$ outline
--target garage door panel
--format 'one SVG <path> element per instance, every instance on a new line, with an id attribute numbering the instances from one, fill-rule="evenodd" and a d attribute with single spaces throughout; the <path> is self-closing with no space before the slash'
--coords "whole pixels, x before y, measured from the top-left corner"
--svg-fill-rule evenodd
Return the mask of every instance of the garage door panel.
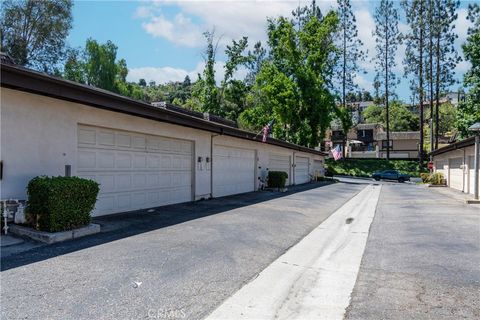
<path id="1" fill-rule="evenodd" d="M 295 159 L 295 183 L 298 184 L 306 183 L 310 181 L 309 170 L 309 158 L 296 156 Z"/>
<path id="2" fill-rule="evenodd" d="M 213 176 L 213 196 L 217 197 L 254 191 L 255 175 L 255 151 L 253 150 L 221 146 L 215 145 L 213 152 L 213 160 L 212 164 Z"/>
<path id="3" fill-rule="evenodd" d="M 453 158 L 449 160 L 449 169 L 450 173 L 449 174 L 450 178 L 449 185 L 451 187 L 458 190 L 462 190 L 463 188 L 463 179 L 464 177 L 463 170 L 461 167 L 463 162 L 463 158 Z"/>
<path id="4" fill-rule="evenodd" d="M 78 144 L 80 145 L 84 144 L 89 145 L 95 145 L 96 143 L 96 133 L 95 129 L 85 128 L 79 128 L 78 133 Z"/>
<path id="5" fill-rule="evenodd" d="M 132 145 L 134 149 L 140 149 L 144 150 L 146 146 L 146 141 L 145 137 L 141 136 L 133 136 L 132 139 Z"/>
<path id="6" fill-rule="evenodd" d="M 291 159 L 290 155 L 286 155 L 278 154 L 271 153 L 270 155 L 269 153 L 269 171 L 279 171 L 287 173 L 288 177 L 286 184 L 289 185 L 292 177 L 291 176 Z"/>
<path id="7" fill-rule="evenodd" d="M 130 135 L 119 133 L 118 133 L 116 137 L 117 139 L 117 146 L 122 147 L 130 148 L 131 146 L 131 139 Z"/>
<path id="8" fill-rule="evenodd" d="M 78 160 L 77 165 L 79 169 L 88 168 L 95 168 L 96 166 L 96 154 L 94 151 L 80 150 L 78 152 Z"/>
<path id="9" fill-rule="evenodd" d="M 96 215 L 146 208 L 181 202 L 192 201 L 192 142 L 128 132 L 93 127 L 79 126 L 78 135 L 78 156 L 77 171 L 79 176 L 97 181 L 100 185 L 100 192 L 94 213 Z"/>
<path id="10" fill-rule="evenodd" d="M 116 194 L 117 202 L 116 200 L 117 206 L 118 207 L 114 209 L 123 210 L 130 210 L 131 208 L 131 195 L 129 194 L 118 194 L 117 196 Z"/>
<path id="11" fill-rule="evenodd" d="M 107 131 L 101 130 L 98 135 L 98 143 L 99 145 L 108 146 L 115 146 L 115 133 L 112 131 Z"/>
<path id="12" fill-rule="evenodd" d="M 116 155 L 116 168 L 123 169 L 130 169 L 132 166 L 132 155 L 128 153 L 120 152 L 119 151 Z"/>
<path id="13" fill-rule="evenodd" d="M 131 174 L 118 174 L 115 176 L 116 180 L 116 189 L 111 191 L 113 191 L 113 192 L 117 191 L 130 190 L 132 187 L 132 178 Z"/>
<path id="14" fill-rule="evenodd" d="M 112 174 L 108 174 L 110 175 L 98 175 L 96 179 L 97 182 L 101 185 L 103 190 L 106 192 L 110 192 L 115 191 L 115 176 Z"/>
<path id="15" fill-rule="evenodd" d="M 96 203 L 96 211 L 101 212 L 114 212 L 116 208 L 115 203 L 116 197 L 112 195 L 109 195 L 105 196 L 99 196 Z"/>

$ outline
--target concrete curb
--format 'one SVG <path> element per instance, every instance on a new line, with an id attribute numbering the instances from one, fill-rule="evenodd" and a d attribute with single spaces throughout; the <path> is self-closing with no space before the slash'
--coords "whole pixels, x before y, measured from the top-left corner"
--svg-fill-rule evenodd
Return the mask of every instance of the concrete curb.
<path id="1" fill-rule="evenodd" d="M 471 199 L 467 199 L 466 201 L 465 199 L 466 204 L 480 204 L 480 200 Z"/>
<path id="2" fill-rule="evenodd" d="M 54 233 L 36 230 L 32 228 L 18 225 L 13 225 L 9 226 L 9 231 L 14 234 L 22 237 L 26 237 L 31 239 L 37 241 L 49 244 L 71 240 L 75 239 L 89 235 L 95 234 L 100 232 L 100 225 L 92 223 L 88 225 L 77 229 L 59 232 L 54 232 Z"/>

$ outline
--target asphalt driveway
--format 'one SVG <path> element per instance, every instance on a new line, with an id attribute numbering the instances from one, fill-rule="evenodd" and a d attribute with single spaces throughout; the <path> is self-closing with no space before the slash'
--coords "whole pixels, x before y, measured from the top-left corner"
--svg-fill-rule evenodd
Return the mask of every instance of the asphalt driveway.
<path id="1" fill-rule="evenodd" d="M 285 194 L 262 192 L 161 208 L 149 213 L 139 212 L 120 217 L 97 219 L 103 225 L 104 233 L 72 242 L 41 247 L 2 258 L 1 319 L 152 319 L 179 318 L 198 319 L 207 315 L 224 300 L 235 292 L 361 190 L 365 185 L 340 183 L 318 187 L 314 185 L 300 186 Z"/>
<path id="2" fill-rule="evenodd" d="M 480 319 L 480 207 L 465 204 L 460 200 L 427 188 L 402 184 L 390 185 L 383 186 L 355 288 L 352 294 L 351 304 L 347 311 L 346 319 L 453 319 Z"/>

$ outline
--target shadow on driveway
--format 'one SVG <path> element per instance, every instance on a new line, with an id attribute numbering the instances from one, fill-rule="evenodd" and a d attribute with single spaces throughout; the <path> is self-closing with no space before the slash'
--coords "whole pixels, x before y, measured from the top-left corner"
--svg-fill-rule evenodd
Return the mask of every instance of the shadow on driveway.
<path id="1" fill-rule="evenodd" d="M 288 192 L 254 192 L 238 195 L 160 207 L 151 209 L 147 209 L 94 218 L 92 222 L 101 225 L 101 233 L 70 241 L 49 245 L 45 245 L 1 258 L 1 271 L 3 271 L 37 262 L 91 247 L 114 241 L 147 232 L 197 219 L 270 200 L 279 198 L 312 189 L 333 184 L 331 183 L 310 183 L 305 185 L 290 186 Z"/>

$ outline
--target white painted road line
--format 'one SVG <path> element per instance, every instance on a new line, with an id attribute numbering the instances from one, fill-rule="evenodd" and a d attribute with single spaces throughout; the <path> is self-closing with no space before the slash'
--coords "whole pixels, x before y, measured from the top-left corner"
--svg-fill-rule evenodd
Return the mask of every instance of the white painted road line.
<path id="1" fill-rule="evenodd" d="M 355 284 L 361 261 L 366 244 L 370 226 L 373 220 L 380 192 L 381 186 L 369 185 L 339 209 L 297 244 L 276 260 L 264 270 L 253 280 L 229 298 L 212 313 L 207 319 L 217 319 L 221 320 L 234 319 L 325 319 L 331 320 L 342 319 L 350 300 L 350 296 Z M 346 223 L 348 218 L 353 218 L 350 223 Z"/>

